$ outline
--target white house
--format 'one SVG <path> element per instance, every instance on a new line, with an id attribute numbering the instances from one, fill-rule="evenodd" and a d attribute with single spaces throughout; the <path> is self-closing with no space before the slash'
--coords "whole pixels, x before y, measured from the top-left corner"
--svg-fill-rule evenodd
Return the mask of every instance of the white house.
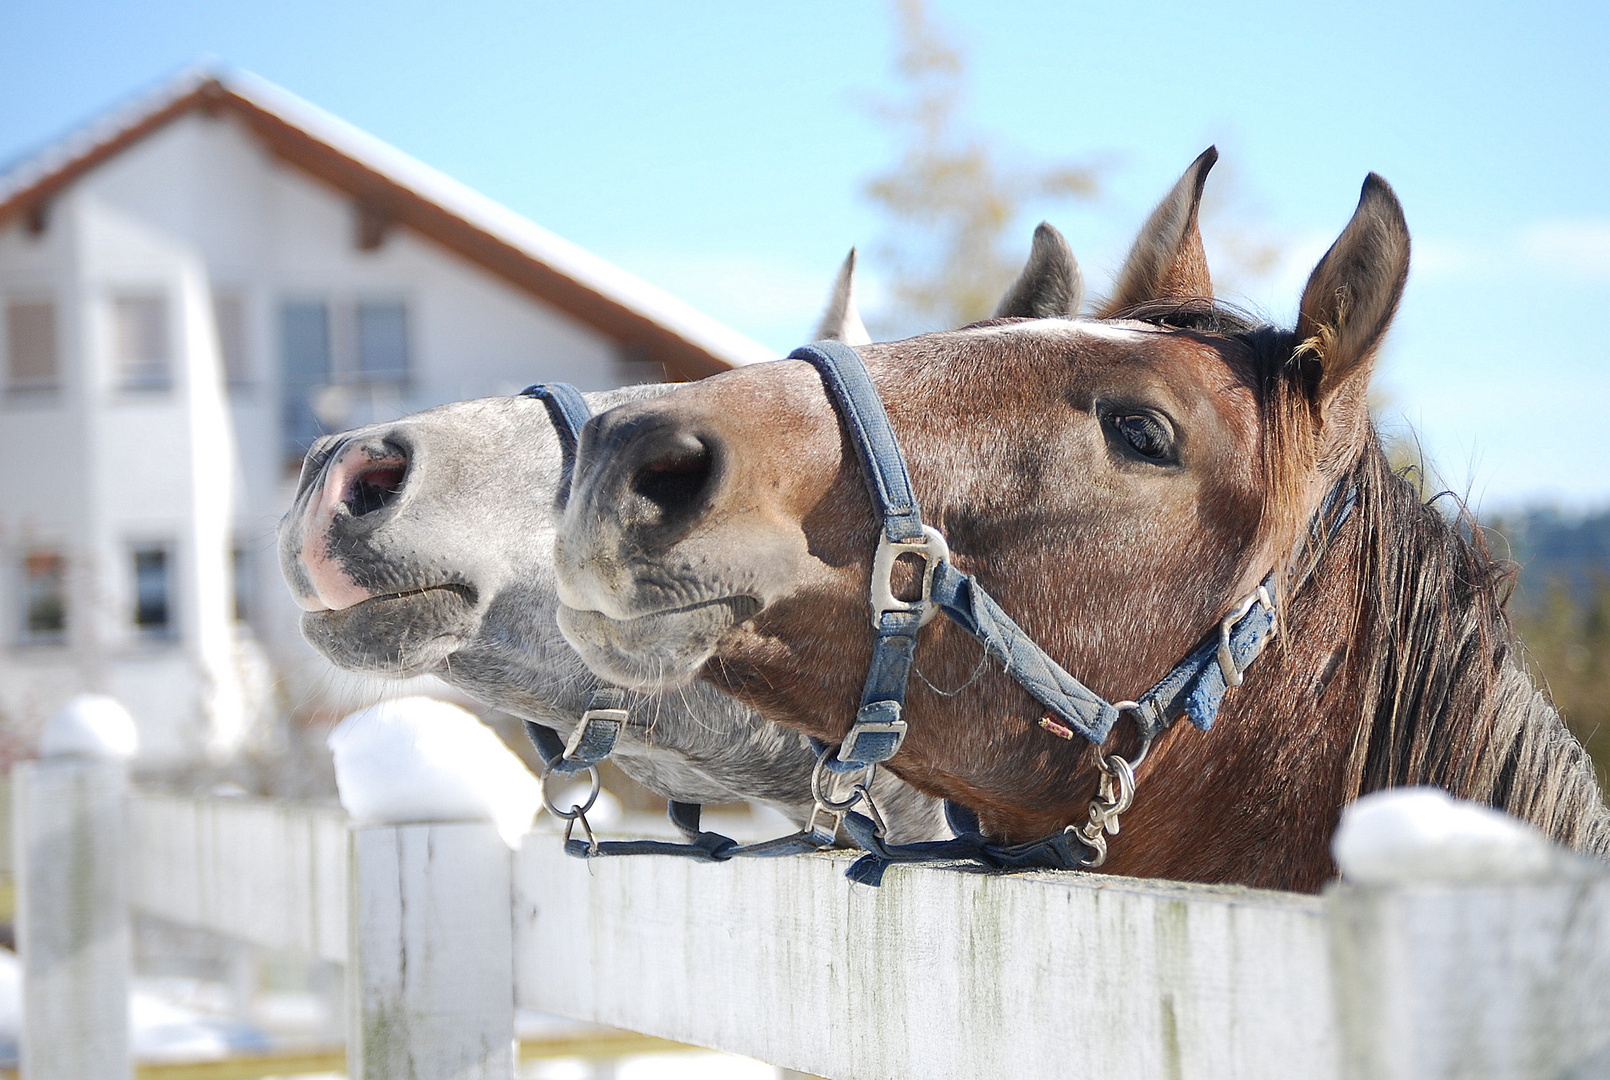
<path id="1" fill-rule="evenodd" d="M 122 698 L 140 723 L 143 768 L 153 773 L 229 757 L 246 737 L 279 677 L 291 707 L 306 711 L 341 681 L 314 675 L 274 558 L 273 527 L 289 500 L 302 450 L 316 435 L 460 398 L 512 392 L 533 381 L 561 378 L 591 389 L 663 376 L 689 378 L 770 356 L 765 348 L 360 131 L 254 76 L 209 70 L 189 73 L 0 176 L 0 759 L 29 755 L 42 722 L 70 695 L 92 689 Z"/>

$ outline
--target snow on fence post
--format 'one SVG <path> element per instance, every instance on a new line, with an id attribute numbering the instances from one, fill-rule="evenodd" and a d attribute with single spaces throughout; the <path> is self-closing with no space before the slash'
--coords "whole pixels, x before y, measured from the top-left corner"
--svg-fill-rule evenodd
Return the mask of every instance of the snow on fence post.
<path id="1" fill-rule="evenodd" d="M 23 971 L 24 1015 L 20 1052 L 22 1076 L 30 1080 L 126 1080 L 130 1075 L 128 1003 L 131 945 L 125 868 L 128 761 L 135 749 L 135 725 L 121 705 L 109 698 L 87 694 L 73 700 L 48 724 L 41 745 L 41 760 L 19 764 L 14 775 L 14 853 L 17 877 L 17 933 Z"/>
<path id="2" fill-rule="evenodd" d="M 529 827 L 539 802 L 536 781 L 488 728 L 459 708 L 421 697 L 388 702 L 347 717 L 330 738 L 343 805 L 358 823 L 351 832 L 348 973 L 348 1070 L 355 1080 L 510 1080 L 514 1074 L 514 955 L 510 849 Z"/>
<path id="3" fill-rule="evenodd" d="M 1346 882 L 1330 888 L 1326 900 L 1344 1080 L 1424 1080 L 1463 1077 L 1491 1080 L 1610 1076 L 1610 871 L 1548 844 L 1540 833 L 1498 812 L 1456 802 L 1429 788 L 1371 795 L 1346 813 L 1334 847 Z"/>

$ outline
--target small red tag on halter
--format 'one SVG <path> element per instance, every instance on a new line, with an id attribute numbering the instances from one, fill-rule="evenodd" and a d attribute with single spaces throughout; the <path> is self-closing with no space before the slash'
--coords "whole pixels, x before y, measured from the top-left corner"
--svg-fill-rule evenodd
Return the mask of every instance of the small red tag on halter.
<path id="1" fill-rule="evenodd" d="M 1073 740 L 1075 732 L 1052 718 L 1048 711 L 1038 722 L 1040 727 L 1054 735 L 1065 740 Z"/>

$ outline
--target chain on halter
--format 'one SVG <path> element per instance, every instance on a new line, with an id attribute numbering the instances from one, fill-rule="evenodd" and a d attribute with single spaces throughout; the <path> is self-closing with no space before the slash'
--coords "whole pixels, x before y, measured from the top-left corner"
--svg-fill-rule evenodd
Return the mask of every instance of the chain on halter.
<path id="1" fill-rule="evenodd" d="M 1135 770 L 1145 760 L 1153 739 L 1146 734 L 1136 757 L 1130 761 L 1117 754 L 1099 756 L 1097 762 L 1100 773 L 1099 792 L 1089 803 L 1087 823 L 1068 826 L 1064 831 L 1075 836 L 1090 849 L 1090 854 L 1080 861 L 1083 868 L 1094 869 L 1102 866 L 1108 859 L 1107 836 L 1117 836 L 1120 831 L 1120 816 L 1128 811 L 1133 803 L 1137 788 Z M 1113 704 L 1121 711 L 1140 708 L 1136 702 L 1122 701 Z"/>
<path id="2" fill-rule="evenodd" d="M 556 770 L 550 768 L 543 771 L 539 778 L 539 785 L 542 798 L 547 809 L 557 817 L 566 821 L 564 840 L 567 844 L 571 839 L 575 824 L 579 821 L 587 838 L 587 845 L 590 852 L 596 854 L 598 850 L 598 842 L 585 815 L 594 805 L 601 791 L 601 779 L 597 766 L 589 765 L 584 769 L 590 780 L 590 789 L 584 803 L 573 803 L 568 811 L 560 809 L 551 798 L 548 789 L 548 781 Z"/>

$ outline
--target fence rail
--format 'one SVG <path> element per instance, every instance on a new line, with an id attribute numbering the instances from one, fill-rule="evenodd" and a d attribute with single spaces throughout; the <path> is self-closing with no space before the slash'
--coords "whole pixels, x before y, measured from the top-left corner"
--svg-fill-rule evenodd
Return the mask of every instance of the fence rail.
<path id="1" fill-rule="evenodd" d="M 340 807 L 240 798 L 190 798 L 139 791 L 130 800 L 130 835 L 135 856 L 130 865 L 130 902 L 137 911 L 256 945 L 341 963 L 348 959 L 348 817 Z"/>
<path id="2" fill-rule="evenodd" d="M 516 983 L 521 1004 L 741 1053 L 820 1076 L 949 1078 L 1066 1076 L 1071 1055 L 1080 1074 L 1159 1077 L 1335 1077 L 1337 1057 L 1324 903 L 1314 897 L 1080 875 L 992 875 L 922 867 L 893 870 L 880 890 L 853 885 L 842 876 L 850 856 L 828 855 L 705 866 L 672 859 L 616 859 L 585 866 L 539 841 L 516 857 Z"/>
<path id="3" fill-rule="evenodd" d="M 1487 887 L 1337 886 L 1322 897 L 1075 874 L 994 875 L 940 868 L 896 867 L 879 890 L 850 885 L 841 874 L 850 856 L 832 854 L 709 865 L 653 856 L 582 863 L 561 855 L 555 837 L 536 834 L 511 856 L 488 825 L 443 823 L 352 829 L 338 811 L 264 802 L 135 794 L 129 801 L 128 898 L 134 909 L 244 940 L 346 963 L 350 1014 L 348 1063 L 354 1077 L 512 1077 L 515 1006 L 739 1053 L 838 1080 L 854 1078 L 1109 1075 L 1232 1078 L 1584 1077 L 1610 1075 L 1610 874 L 1565 874 L 1557 880 Z M 20 872 L 47 852 L 27 834 L 42 818 L 25 811 L 17 816 Z M 49 921 L 51 909 L 25 888 L 24 920 Z M 53 940 L 36 924 L 22 940 Z"/>

